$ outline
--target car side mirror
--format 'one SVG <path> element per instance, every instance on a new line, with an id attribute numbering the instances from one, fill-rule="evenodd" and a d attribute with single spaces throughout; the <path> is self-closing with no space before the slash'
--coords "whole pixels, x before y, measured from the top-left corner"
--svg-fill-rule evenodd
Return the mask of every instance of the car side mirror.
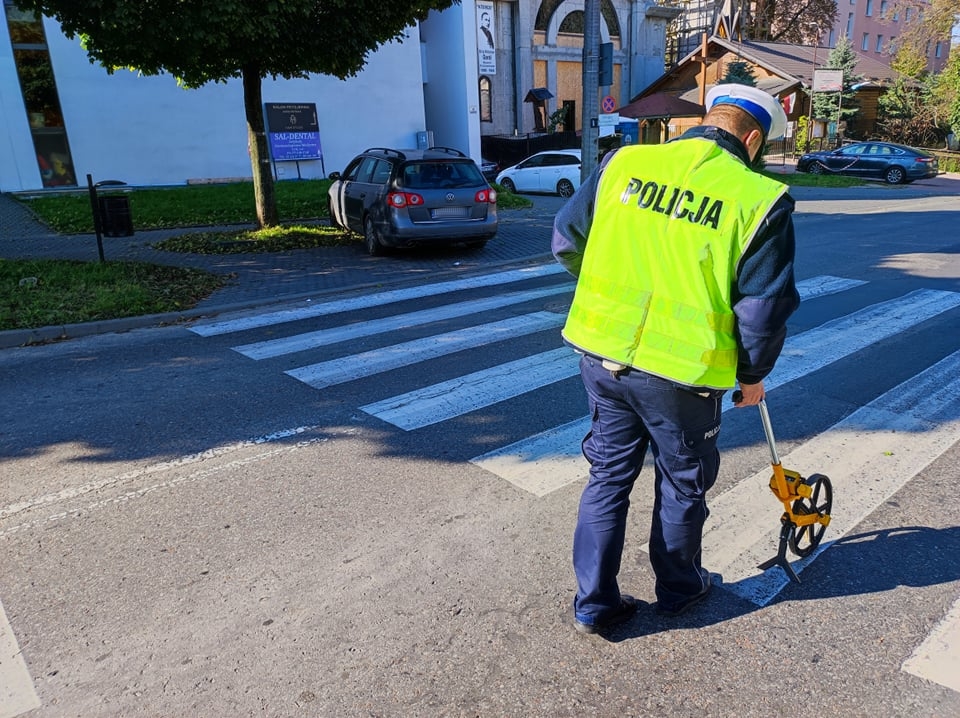
<path id="1" fill-rule="evenodd" d="M 341 177 L 341 173 L 336 171 L 329 173 L 328 179 L 335 181 L 340 179 Z"/>

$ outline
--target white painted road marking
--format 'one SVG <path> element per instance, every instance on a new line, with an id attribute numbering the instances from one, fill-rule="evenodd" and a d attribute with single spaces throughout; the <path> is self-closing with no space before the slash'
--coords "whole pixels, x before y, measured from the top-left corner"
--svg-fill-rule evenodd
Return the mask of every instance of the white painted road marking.
<path id="1" fill-rule="evenodd" d="M 12 718 L 37 708 L 41 705 L 25 662 L 19 648 L 18 643 L 6 616 L 1 602 L 0 604 L 0 718 Z"/>
<path id="2" fill-rule="evenodd" d="M 573 292 L 573 284 L 568 284 L 523 292 L 517 292 L 442 306 L 393 316 L 304 333 L 292 336 L 234 347 L 234 350 L 252 359 L 260 360 L 371 336 L 457 317 L 466 316 L 559 294 Z"/>
<path id="3" fill-rule="evenodd" d="M 938 624 L 917 649 L 902 665 L 902 670 L 923 679 L 932 681 L 960 693 L 960 598 L 958 598 L 943 620 Z"/>
<path id="4" fill-rule="evenodd" d="M 440 422 L 499 402 L 576 375 L 579 371 L 577 357 L 568 347 L 558 349 L 503 364 L 361 407 L 363 411 L 408 431 Z"/>
<path id="5" fill-rule="evenodd" d="M 802 301 L 838 293 L 866 284 L 867 281 L 844 278 L 828 275 L 821 275 L 797 283 L 797 288 Z"/>
<path id="6" fill-rule="evenodd" d="M 65 489 L 58 492 L 37 497 L 5 506 L 0 508 L 0 519 L 41 506 L 57 503 L 109 487 L 125 483 L 155 474 L 195 463 L 201 462 L 229 454 L 244 448 L 282 440 L 314 431 L 323 431 L 321 426 L 298 427 L 227 445 L 215 447 L 199 453 L 180 457 L 171 461 L 159 462 L 142 468 L 75 487 Z"/>
<path id="7" fill-rule="evenodd" d="M 960 293 L 928 290 L 920 290 L 902 297 L 870 306 L 788 339 L 774 371 L 764 382 L 767 391 L 804 376 L 960 305 Z M 588 467 L 580 452 L 580 442 L 590 428 L 589 417 L 584 417 L 568 424 L 534 435 L 512 445 L 475 457 L 472 462 L 521 488 L 541 496 L 584 478 L 588 475 Z M 729 393 L 724 400 L 724 411 L 733 407 Z"/>
<path id="8" fill-rule="evenodd" d="M 231 320 L 201 322 L 193 325 L 190 330 L 199 335 L 207 337 L 300 320 L 320 316 L 324 316 L 377 306 L 418 298 L 483 287 L 493 286 L 564 273 L 565 269 L 555 264 L 547 264 L 538 266 L 406 288 L 374 293 L 336 301 L 312 303 L 308 306 L 255 314 Z"/>
<path id="9" fill-rule="evenodd" d="M 287 371 L 287 374 L 315 388 L 321 388 L 369 376 L 468 349 L 557 327 L 565 321 L 565 316 L 551 312 L 538 312 L 489 323 L 376 349 Z"/>
<path id="10" fill-rule="evenodd" d="M 847 533 L 960 439 L 960 350 L 870 402 L 834 426 L 780 458 L 782 465 L 806 476 L 819 472 L 829 477 L 835 491 L 831 519 L 825 538 L 833 541 Z M 724 576 L 724 588 L 758 605 L 767 605 L 790 581 L 779 566 L 760 573 L 756 566 L 776 553 L 782 507 L 769 489 L 770 468 L 738 483 L 709 502 L 711 513 L 704 535 L 704 564 Z M 827 541 L 809 556 L 792 564 L 798 574 L 829 546 Z"/>

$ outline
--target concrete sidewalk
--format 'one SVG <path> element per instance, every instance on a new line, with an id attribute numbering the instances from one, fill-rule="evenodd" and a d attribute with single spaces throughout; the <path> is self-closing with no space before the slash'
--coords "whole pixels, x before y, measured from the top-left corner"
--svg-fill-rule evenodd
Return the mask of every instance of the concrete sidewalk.
<path id="1" fill-rule="evenodd" d="M 484 271 L 492 267 L 549 260 L 553 217 L 566 200 L 552 196 L 528 196 L 535 206 L 520 210 L 501 210 L 498 234 L 481 251 L 455 247 L 396 252 L 379 257 L 368 256 L 359 240 L 355 245 L 281 252 L 222 255 L 204 255 L 160 251 L 151 246 L 164 239 L 189 233 L 191 228 L 139 231 L 130 237 L 102 237 L 104 256 L 107 261 L 124 260 L 197 268 L 232 277 L 230 283 L 188 311 L 38 329 L 0 332 L 0 348 L 176 322 L 187 319 L 346 290 Z M 99 253 L 95 234 L 60 235 L 50 231 L 25 206 L 8 195 L 0 194 L 0 259 L 69 259 L 97 262 Z"/>

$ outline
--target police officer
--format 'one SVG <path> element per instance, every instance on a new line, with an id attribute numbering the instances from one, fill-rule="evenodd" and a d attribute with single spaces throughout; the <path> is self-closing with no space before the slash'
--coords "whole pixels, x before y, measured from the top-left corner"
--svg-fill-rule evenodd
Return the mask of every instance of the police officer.
<path id="1" fill-rule="evenodd" d="M 705 496 L 717 478 L 719 466 L 718 440 L 722 394 L 739 384 L 743 397 L 738 406 L 756 405 L 764 396 L 763 380 L 779 356 L 786 334 L 786 321 L 800 303 L 794 282 L 793 202 L 784 185 L 751 170 L 767 139 L 783 136 L 787 119 L 779 102 L 761 89 L 725 83 L 708 92 L 704 122 L 668 144 L 627 146 L 608 156 L 556 216 L 552 246 L 557 260 L 579 280 L 562 336 L 581 354 L 580 367 L 589 402 L 591 428 L 583 442 L 583 452 L 592 468 L 581 498 L 572 552 L 578 588 L 574 603 L 575 627 L 590 634 L 626 621 L 637 611 L 637 600 L 620 592 L 617 580 L 625 536 L 629 497 L 649 447 L 655 464 L 655 496 L 649 550 L 656 581 L 657 614 L 677 617 L 704 599 L 711 588 L 711 576 L 701 565 L 702 531 L 708 512 Z"/>

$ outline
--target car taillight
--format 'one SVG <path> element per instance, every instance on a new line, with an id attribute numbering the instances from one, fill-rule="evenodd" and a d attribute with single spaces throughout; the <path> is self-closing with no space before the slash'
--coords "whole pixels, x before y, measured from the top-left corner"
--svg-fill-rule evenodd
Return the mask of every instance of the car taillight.
<path id="1" fill-rule="evenodd" d="M 931 164 L 937 161 L 933 158 L 916 158 L 916 161 L 920 163 Z"/>
<path id="2" fill-rule="evenodd" d="M 407 193 L 396 192 L 388 194 L 387 201 L 390 206 L 396 208 L 402 208 L 406 206 L 416 206 L 424 204 L 424 200 L 421 195 L 413 193 Z"/>
<path id="3" fill-rule="evenodd" d="M 477 192 L 475 196 L 475 202 L 480 203 L 486 203 L 495 204 L 497 200 L 497 194 L 495 190 L 491 189 L 486 189 Z"/>

